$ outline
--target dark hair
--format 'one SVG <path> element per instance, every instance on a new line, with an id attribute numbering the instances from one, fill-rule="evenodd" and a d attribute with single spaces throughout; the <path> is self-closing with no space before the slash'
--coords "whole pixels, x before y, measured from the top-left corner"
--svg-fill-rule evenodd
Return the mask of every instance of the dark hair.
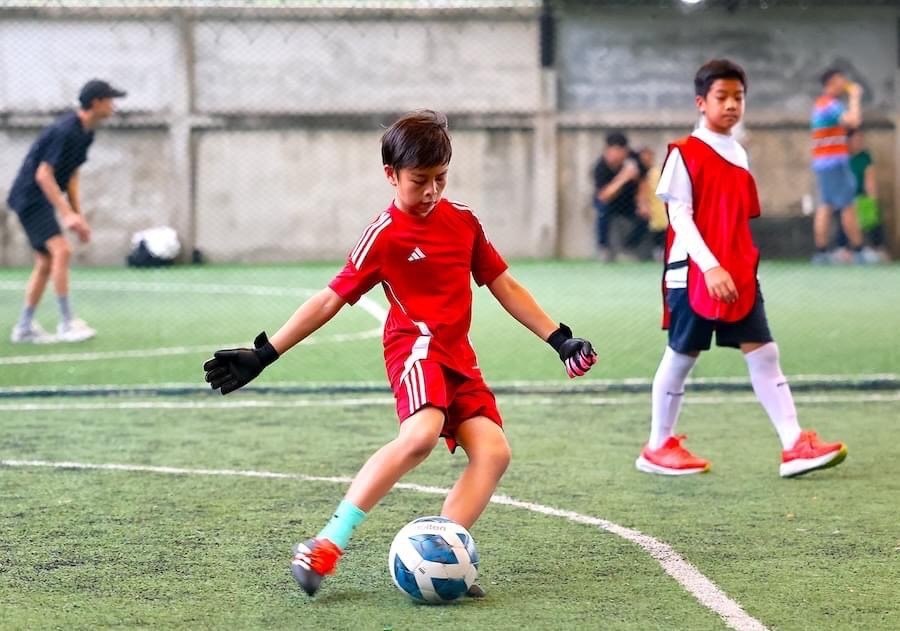
<path id="1" fill-rule="evenodd" d="M 823 73 L 820 78 L 821 83 L 824 87 L 834 76 L 845 74 L 841 70 L 835 67 L 831 67 L 824 72 Z"/>
<path id="2" fill-rule="evenodd" d="M 432 167 L 449 164 L 452 153 L 451 143 L 448 132 L 448 124 L 446 116 L 442 113 L 430 110 L 418 110 L 404 115 L 390 126 L 382 136 L 382 163 L 395 169 Z"/>
<path id="3" fill-rule="evenodd" d="M 721 79 L 735 79 L 740 81 L 746 92 L 747 88 L 747 81 L 746 74 L 742 68 L 737 64 L 727 59 L 714 59 L 707 62 L 698 69 L 694 79 L 695 95 L 705 98 L 714 82 Z"/>
<path id="4" fill-rule="evenodd" d="M 606 140 L 607 146 L 626 147 L 628 146 L 628 140 L 625 134 L 621 132 L 612 132 L 607 135 Z"/>

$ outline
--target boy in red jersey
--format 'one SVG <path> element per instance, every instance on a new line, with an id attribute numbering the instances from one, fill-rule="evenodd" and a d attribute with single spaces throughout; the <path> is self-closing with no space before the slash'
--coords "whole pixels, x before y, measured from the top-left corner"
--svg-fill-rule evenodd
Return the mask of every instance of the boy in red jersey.
<path id="1" fill-rule="evenodd" d="M 320 292 L 305 302 L 269 341 L 263 332 L 255 339 L 254 348 L 217 351 L 204 365 L 207 381 L 224 395 L 246 384 L 282 354 L 326 323 L 347 303 L 353 304 L 379 282 L 391 304 L 383 335 L 386 368 L 401 423 L 397 437 L 372 455 L 359 471 L 328 524 L 315 537 L 295 546 L 291 567 L 293 576 L 310 597 L 317 591 L 324 576 L 332 573 L 356 526 L 403 475 L 425 460 L 442 436 L 452 452 L 460 444 L 469 462 L 443 504 L 441 514 L 469 529 L 484 510 L 511 457 L 494 396 L 483 379 L 468 337 L 472 307 L 471 278 L 488 289 L 511 315 L 555 349 L 571 377 L 584 375 L 597 360 L 590 342 L 573 336 L 567 325 L 554 323 L 530 294 L 507 272 L 507 264 L 486 238 L 479 220 L 468 207 L 442 198 L 452 151 L 445 116 L 433 111 L 417 111 L 401 117 L 381 137 L 384 173 L 395 190 L 394 202 L 364 230 L 342 271 Z M 478 586 L 469 595 L 484 595 Z"/>
<path id="2" fill-rule="evenodd" d="M 791 477 L 839 464 L 848 452 L 842 443 L 822 443 L 815 432 L 800 429 L 791 392 L 780 366 L 778 348 L 771 336 L 756 275 L 759 257 L 748 222 L 760 213 L 756 187 L 748 165 L 746 152 L 731 135 L 732 128 L 742 119 L 747 81 L 743 69 L 729 60 L 712 60 L 701 67 L 695 77 L 696 104 L 703 117 L 700 126 L 688 137 L 671 144 L 656 194 L 666 202 L 669 219 L 665 260 L 663 328 L 668 328 L 668 344 L 653 381 L 651 436 L 635 463 L 639 471 L 667 475 L 683 475 L 709 471 L 710 463 L 682 447 L 683 437 L 674 433 L 684 393 L 685 382 L 701 351 L 709 349 L 714 331 L 718 346 L 739 348 L 744 355 L 755 394 L 770 417 L 783 446 L 780 476 Z"/>

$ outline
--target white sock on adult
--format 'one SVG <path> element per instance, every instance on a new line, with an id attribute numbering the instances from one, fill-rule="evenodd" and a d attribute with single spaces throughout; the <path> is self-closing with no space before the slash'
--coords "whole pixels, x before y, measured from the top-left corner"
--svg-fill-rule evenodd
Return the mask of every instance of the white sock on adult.
<path id="1" fill-rule="evenodd" d="M 801 432 L 792 394 L 786 378 L 780 367 L 778 345 L 772 341 L 745 355 L 754 392 L 769 416 L 785 450 L 794 445 Z"/>
<path id="2" fill-rule="evenodd" d="M 659 449 L 673 433 L 683 403 L 685 382 L 692 368 L 697 361 L 697 357 L 679 353 L 667 346 L 653 380 L 652 390 L 651 433 L 648 443 L 649 449 Z"/>

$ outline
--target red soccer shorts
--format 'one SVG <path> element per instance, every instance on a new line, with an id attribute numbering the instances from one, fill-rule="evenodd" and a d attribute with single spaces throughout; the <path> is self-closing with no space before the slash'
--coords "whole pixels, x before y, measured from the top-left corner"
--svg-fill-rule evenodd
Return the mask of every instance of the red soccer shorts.
<path id="1" fill-rule="evenodd" d="M 497 407 L 495 397 L 482 378 L 472 379 L 446 368 L 438 362 L 420 360 L 415 362 L 405 376 L 392 386 L 396 402 L 397 415 L 401 423 L 426 406 L 436 407 L 445 413 L 445 421 L 441 432 L 451 453 L 455 451 L 457 444 L 455 437 L 461 423 L 476 416 L 483 416 L 491 420 L 502 428 L 503 422 Z"/>

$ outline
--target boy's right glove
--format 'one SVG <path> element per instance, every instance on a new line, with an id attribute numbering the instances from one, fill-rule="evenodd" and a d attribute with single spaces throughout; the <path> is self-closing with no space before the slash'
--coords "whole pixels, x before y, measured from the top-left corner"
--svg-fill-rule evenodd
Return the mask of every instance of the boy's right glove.
<path id="1" fill-rule="evenodd" d="M 220 389 L 222 395 L 227 394 L 247 384 L 262 372 L 264 368 L 274 362 L 280 356 L 276 350 L 269 341 L 265 332 L 261 332 L 254 341 L 254 349 L 243 348 L 219 350 L 214 353 L 214 357 L 204 362 L 205 380 L 211 385 L 212 389 Z"/>
<path id="2" fill-rule="evenodd" d="M 566 368 L 568 376 L 572 378 L 586 374 L 592 365 L 596 363 L 598 359 L 590 342 L 584 339 L 573 337 L 572 331 L 567 325 L 560 323 L 560 327 L 548 337 L 547 343 L 557 351 Z"/>

